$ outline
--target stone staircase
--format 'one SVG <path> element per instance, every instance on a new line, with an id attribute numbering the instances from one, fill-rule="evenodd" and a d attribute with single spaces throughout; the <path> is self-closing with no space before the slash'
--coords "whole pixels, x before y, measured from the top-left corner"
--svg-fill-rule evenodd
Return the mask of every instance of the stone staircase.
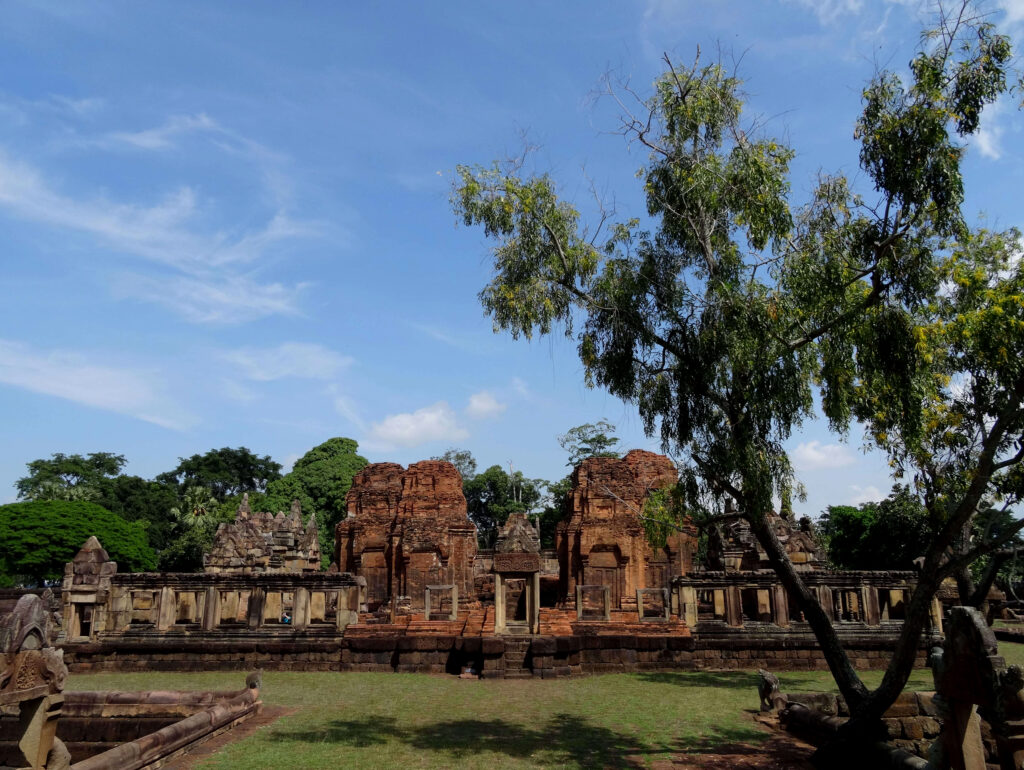
<path id="1" fill-rule="evenodd" d="M 533 677 L 531 669 L 525 665 L 532 637 L 526 636 L 503 636 L 505 648 L 504 653 L 504 675 L 506 679 L 524 679 Z"/>

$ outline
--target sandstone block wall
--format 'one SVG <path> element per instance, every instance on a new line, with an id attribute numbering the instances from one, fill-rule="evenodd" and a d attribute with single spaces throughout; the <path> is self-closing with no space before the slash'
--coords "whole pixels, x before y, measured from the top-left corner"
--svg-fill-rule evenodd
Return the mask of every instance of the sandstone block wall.
<path id="1" fill-rule="evenodd" d="M 691 573 L 697 540 L 696 529 L 674 533 L 663 548 L 651 548 L 638 515 L 651 492 L 677 482 L 677 471 L 669 458 L 642 450 L 633 450 L 623 458 L 588 458 L 574 472 L 570 515 L 557 527 L 556 546 L 560 568 L 562 597 L 571 602 L 577 584 L 609 586 L 614 608 L 635 606 L 636 589 L 667 587 L 674 577 Z"/>
<path id="2" fill-rule="evenodd" d="M 348 517 L 337 525 L 335 536 L 335 562 L 340 570 L 363 576 L 367 584 L 367 600 L 371 607 L 384 605 L 393 598 L 407 597 L 412 609 L 423 608 L 425 590 L 428 585 L 457 585 L 460 598 L 473 598 L 474 580 L 473 564 L 477 551 L 477 530 L 468 517 L 461 476 L 452 464 L 442 461 L 422 461 L 405 468 L 393 463 L 370 464 L 357 474 L 347 497 Z"/>

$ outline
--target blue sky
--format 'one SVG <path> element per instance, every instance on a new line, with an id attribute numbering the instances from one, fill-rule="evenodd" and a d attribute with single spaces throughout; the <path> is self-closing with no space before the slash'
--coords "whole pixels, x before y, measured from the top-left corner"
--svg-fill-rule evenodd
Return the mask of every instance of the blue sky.
<path id="1" fill-rule="evenodd" d="M 820 170 L 858 174 L 852 133 L 861 88 L 876 67 L 905 68 L 929 8 L 925 3 L 859 0 L 534 2 L 131 2 L 85 3 L 9 0 L 0 7 L 0 413 L 0 501 L 11 500 L 26 462 L 56 452 L 116 451 L 129 457 L 127 471 L 148 477 L 174 467 L 178 457 L 222 446 L 244 446 L 287 464 L 332 435 L 355 437 L 369 460 L 409 463 L 457 446 L 471 450 L 482 468 L 498 462 L 553 481 L 567 471 L 555 437 L 573 425 L 605 418 L 617 425 L 625 447 L 659 448 L 643 435 L 635 410 L 599 390 L 586 390 L 573 344 L 558 337 L 525 343 L 494 334 L 475 297 L 491 276 L 483 233 L 457 226 L 448 199 L 454 166 L 520 154 L 525 142 L 536 147 L 530 163 L 558 179 L 564 195 L 585 205 L 593 188 L 614 201 L 623 219 L 644 213 L 634 174 L 645 158 L 616 134 L 619 107 L 598 94 L 606 72 L 643 93 L 662 68 L 662 54 L 689 63 L 697 50 L 737 59 L 749 98 L 748 110 L 794 146 L 793 203 L 802 202 Z M 809 496 L 800 513 L 884 495 L 891 484 L 883 459 L 863 452 L 856 428 L 845 444 L 816 421 L 790 443 Z M 1008 101 L 988 114 L 966 160 L 967 212 L 1000 227 L 1020 225 L 1021 116 Z M 989 6 L 995 20 L 1010 33 L 1024 34 L 1024 0 Z"/>

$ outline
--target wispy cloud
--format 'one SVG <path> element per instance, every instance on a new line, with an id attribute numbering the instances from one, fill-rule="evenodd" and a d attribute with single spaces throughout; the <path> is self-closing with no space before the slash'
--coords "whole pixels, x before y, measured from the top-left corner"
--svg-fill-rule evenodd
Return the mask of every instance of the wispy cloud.
<path id="1" fill-rule="evenodd" d="M 166 305 L 191 321 L 233 323 L 276 314 L 299 315 L 297 299 L 302 287 L 258 282 L 252 274 L 237 273 L 237 266 L 256 262 L 270 247 L 281 242 L 320 234 L 315 226 L 293 220 L 281 211 L 274 215 L 261 227 L 234 236 L 221 231 L 205 232 L 195 223 L 200 214 L 194 190 L 183 186 L 156 205 L 148 207 L 118 203 L 101 198 L 82 200 L 58 193 L 33 166 L 11 159 L 0 151 L 0 207 L 16 217 L 93 236 L 114 250 L 160 264 L 177 272 L 168 276 L 123 276 L 119 282 L 122 292 Z"/>
<path id="2" fill-rule="evenodd" d="M 863 0 L 783 0 L 788 3 L 798 5 L 815 14 L 820 24 L 833 24 L 839 17 L 859 14 L 863 9 L 864 5 Z"/>
<path id="3" fill-rule="evenodd" d="M 129 416 L 173 430 L 182 430 L 195 423 L 195 419 L 161 393 L 156 376 L 148 376 L 136 370 L 100 364 L 82 354 L 57 350 L 39 351 L 16 341 L 0 340 L 0 382 L 34 392 Z"/>
<path id="4" fill-rule="evenodd" d="M 366 431 L 366 424 L 355 402 L 348 396 L 340 392 L 337 386 L 331 386 L 328 391 L 332 398 L 335 411 L 341 416 L 347 420 L 360 431 Z"/>
<path id="5" fill-rule="evenodd" d="M 331 379 L 354 361 L 351 357 L 342 355 L 321 345 L 313 343 L 287 342 L 274 347 L 259 348 L 248 347 L 226 352 L 222 355 L 226 361 L 236 366 L 243 377 L 257 381 L 270 381 L 288 378 L 313 379 Z"/>
<path id="6" fill-rule="evenodd" d="M 198 131 L 221 131 L 219 124 L 204 113 L 196 115 L 184 115 L 172 116 L 162 125 L 155 128 L 131 132 L 112 132 L 106 136 L 109 141 L 127 144 L 141 149 L 152 150 L 166 149 L 174 146 L 174 139 L 180 135 Z"/>
<path id="7" fill-rule="evenodd" d="M 1024 0 L 1000 0 L 997 4 L 1005 13 L 1003 20 L 1004 24 L 1013 25 L 1024 22 Z"/>
<path id="8" fill-rule="evenodd" d="M 435 340 L 458 350 L 471 353 L 481 353 L 484 349 L 478 339 L 429 324 L 413 323 L 413 328 Z"/>
<path id="9" fill-rule="evenodd" d="M 811 441 L 800 443 L 793 452 L 793 459 L 796 466 L 802 470 L 834 469 L 849 466 L 857 461 L 845 446 L 838 444 L 823 444 L 815 439 Z"/>
<path id="10" fill-rule="evenodd" d="M 484 390 L 470 396 L 468 405 L 466 409 L 466 414 L 473 419 L 485 419 L 497 417 L 506 410 L 507 404 L 499 401 L 491 392 Z"/>
<path id="11" fill-rule="evenodd" d="M 373 424 L 370 429 L 370 438 L 376 444 L 385 447 L 413 447 L 433 441 L 459 441 L 468 437 L 469 433 L 458 424 L 457 416 L 447 402 L 440 401 L 410 413 L 401 413 L 388 416 L 380 422 Z"/>

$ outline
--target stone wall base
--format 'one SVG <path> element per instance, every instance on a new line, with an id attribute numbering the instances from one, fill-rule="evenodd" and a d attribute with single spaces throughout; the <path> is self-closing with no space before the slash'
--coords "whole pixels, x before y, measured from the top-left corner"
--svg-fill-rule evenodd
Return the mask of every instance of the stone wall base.
<path id="1" fill-rule="evenodd" d="M 529 639 L 525 660 L 514 657 L 516 669 L 506 672 L 506 637 L 405 636 L 384 635 L 350 638 L 326 638 L 307 640 L 208 640 L 183 638 L 138 640 L 112 639 L 108 641 L 64 644 L 64 656 L 70 672 L 111 671 L 197 671 L 220 670 L 359 671 L 459 674 L 468 668 L 485 678 L 502 678 L 509 675 L 549 678 L 574 675 L 662 670 L 827 670 L 826 661 L 812 640 L 727 639 L 707 640 L 696 637 L 615 635 L 507 637 L 511 641 Z M 884 669 L 892 651 L 886 639 L 847 648 L 857 669 Z M 925 645 L 919 652 L 916 666 L 926 665 Z"/>

